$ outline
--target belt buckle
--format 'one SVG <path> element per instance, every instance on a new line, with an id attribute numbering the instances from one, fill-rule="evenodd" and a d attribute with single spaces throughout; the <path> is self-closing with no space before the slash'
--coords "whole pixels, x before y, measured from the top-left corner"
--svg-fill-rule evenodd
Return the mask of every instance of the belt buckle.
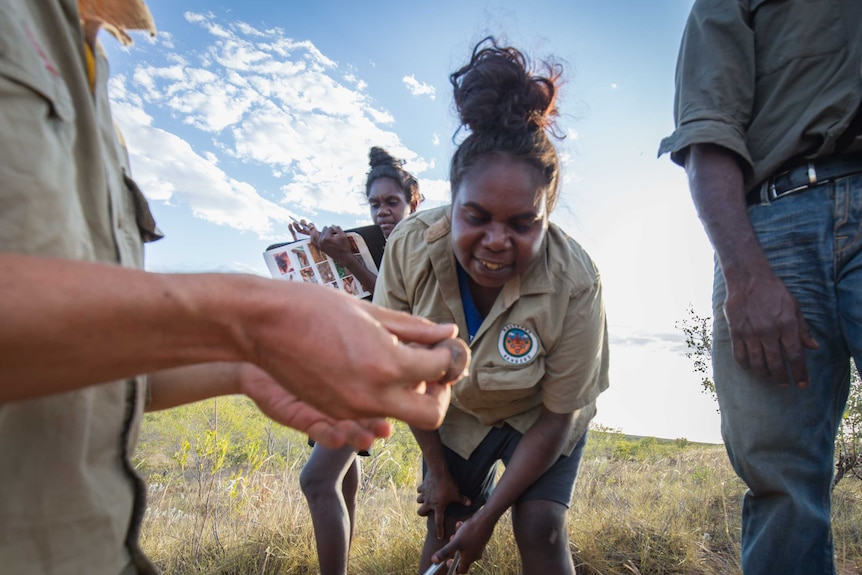
<path id="1" fill-rule="evenodd" d="M 786 190 L 781 191 L 780 193 L 776 191 L 774 179 L 769 186 L 767 196 L 770 201 L 774 201 L 788 195 L 790 195 L 798 192 L 804 190 L 813 184 L 806 183 Z"/>
<path id="2" fill-rule="evenodd" d="M 779 177 L 791 171 L 788 171 L 771 178 L 767 193 L 767 197 L 770 201 L 774 201 L 782 197 L 796 193 L 804 190 L 811 186 L 821 183 L 818 179 L 815 166 L 810 160 L 807 164 L 807 174 L 808 182 L 799 185 L 780 192 L 780 193 L 776 191 L 775 180 Z"/>

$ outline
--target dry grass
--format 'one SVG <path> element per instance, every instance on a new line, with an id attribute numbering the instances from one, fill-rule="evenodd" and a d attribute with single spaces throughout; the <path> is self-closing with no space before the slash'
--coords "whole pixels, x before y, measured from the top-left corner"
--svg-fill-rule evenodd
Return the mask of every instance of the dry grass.
<path id="1" fill-rule="evenodd" d="M 732 575 L 740 573 L 737 561 L 740 526 L 740 504 L 744 488 L 730 469 L 722 447 L 644 442 L 646 449 L 626 458 L 619 458 L 619 443 L 632 440 L 607 434 L 593 434 L 583 463 L 570 516 L 570 540 L 579 575 Z M 192 440 L 184 466 L 178 451 L 159 454 L 155 447 L 166 448 L 165 437 L 150 431 L 140 464 L 150 478 L 150 506 L 141 538 L 144 548 L 168 574 L 317 574 L 313 532 L 305 501 L 299 489 L 298 473 L 308 453 L 302 436 L 288 434 L 267 442 L 285 456 L 261 455 L 239 465 L 228 465 L 234 435 L 230 436 L 226 449 L 208 451 L 193 425 L 185 429 L 200 441 Z M 365 459 L 364 481 L 358 504 L 358 526 L 350 561 L 350 573 L 360 575 L 414 574 L 424 533 L 424 519 L 416 516 L 415 484 L 419 474 L 419 458 L 402 429 L 399 436 L 374 448 L 374 456 Z M 834 498 L 836 553 L 842 574 L 859 573 L 862 562 L 862 482 L 847 480 L 837 487 Z M 470 570 L 477 574 L 517 574 L 519 566 L 508 514 L 501 521 L 483 559 Z M 204 419 L 212 425 L 211 413 Z"/>

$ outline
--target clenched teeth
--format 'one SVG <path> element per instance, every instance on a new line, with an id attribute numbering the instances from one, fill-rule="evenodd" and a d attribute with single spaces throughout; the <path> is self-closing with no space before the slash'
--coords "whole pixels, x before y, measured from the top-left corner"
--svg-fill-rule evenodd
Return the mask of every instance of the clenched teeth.
<path id="1" fill-rule="evenodd" d="M 501 269 L 506 266 L 502 264 L 491 262 L 490 262 L 483 260 L 479 260 L 482 265 L 492 271 L 496 271 Z"/>

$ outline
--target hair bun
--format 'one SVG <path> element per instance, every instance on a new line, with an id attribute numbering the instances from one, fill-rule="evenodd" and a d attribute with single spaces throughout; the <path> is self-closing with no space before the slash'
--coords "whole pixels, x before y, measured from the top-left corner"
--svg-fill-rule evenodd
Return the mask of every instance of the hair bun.
<path id="1" fill-rule="evenodd" d="M 454 91 L 454 100 L 462 124 L 475 133 L 499 131 L 510 132 L 552 128 L 554 119 L 558 114 L 556 107 L 557 82 L 560 76 L 560 65 L 545 63 L 547 74 L 542 75 L 534 71 L 524 54 L 512 47 L 499 47 L 494 37 L 487 37 L 476 45 L 469 63 L 450 76 Z"/>
<path id="2" fill-rule="evenodd" d="M 369 150 L 369 165 L 372 170 L 376 167 L 381 166 L 390 166 L 396 168 L 400 168 L 405 164 L 405 160 L 399 160 L 390 155 L 386 150 L 380 147 L 374 146 Z"/>
<path id="3" fill-rule="evenodd" d="M 394 158 L 384 149 L 378 146 L 372 146 L 369 151 L 369 169 L 366 179 L 366 197 L 370 192 L 372 183 L 379 178 L 388 178 L 396 182 L 405 195 L 405 199 L 411 206 L 412 213 L 424 198 L 419 191 L 419 184 L 415 177 L 402 167 L 407 161 Z"/>

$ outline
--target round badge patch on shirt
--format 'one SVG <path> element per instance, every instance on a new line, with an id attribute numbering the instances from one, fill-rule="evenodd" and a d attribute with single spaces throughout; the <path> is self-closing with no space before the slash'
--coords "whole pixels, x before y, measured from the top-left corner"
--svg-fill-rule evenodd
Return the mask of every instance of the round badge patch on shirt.
<path id="1" fill-rule="evenodd" d="M 528 362 L 534 358 L 538 351 L 538 344 L 536 336 L 527 328 L 514 324 L 509 324 L 504 326 L 501 330 L 498 341 L 498 349 L 501 356 L 506 362 L 513 364 L 523 364 Z"/>

